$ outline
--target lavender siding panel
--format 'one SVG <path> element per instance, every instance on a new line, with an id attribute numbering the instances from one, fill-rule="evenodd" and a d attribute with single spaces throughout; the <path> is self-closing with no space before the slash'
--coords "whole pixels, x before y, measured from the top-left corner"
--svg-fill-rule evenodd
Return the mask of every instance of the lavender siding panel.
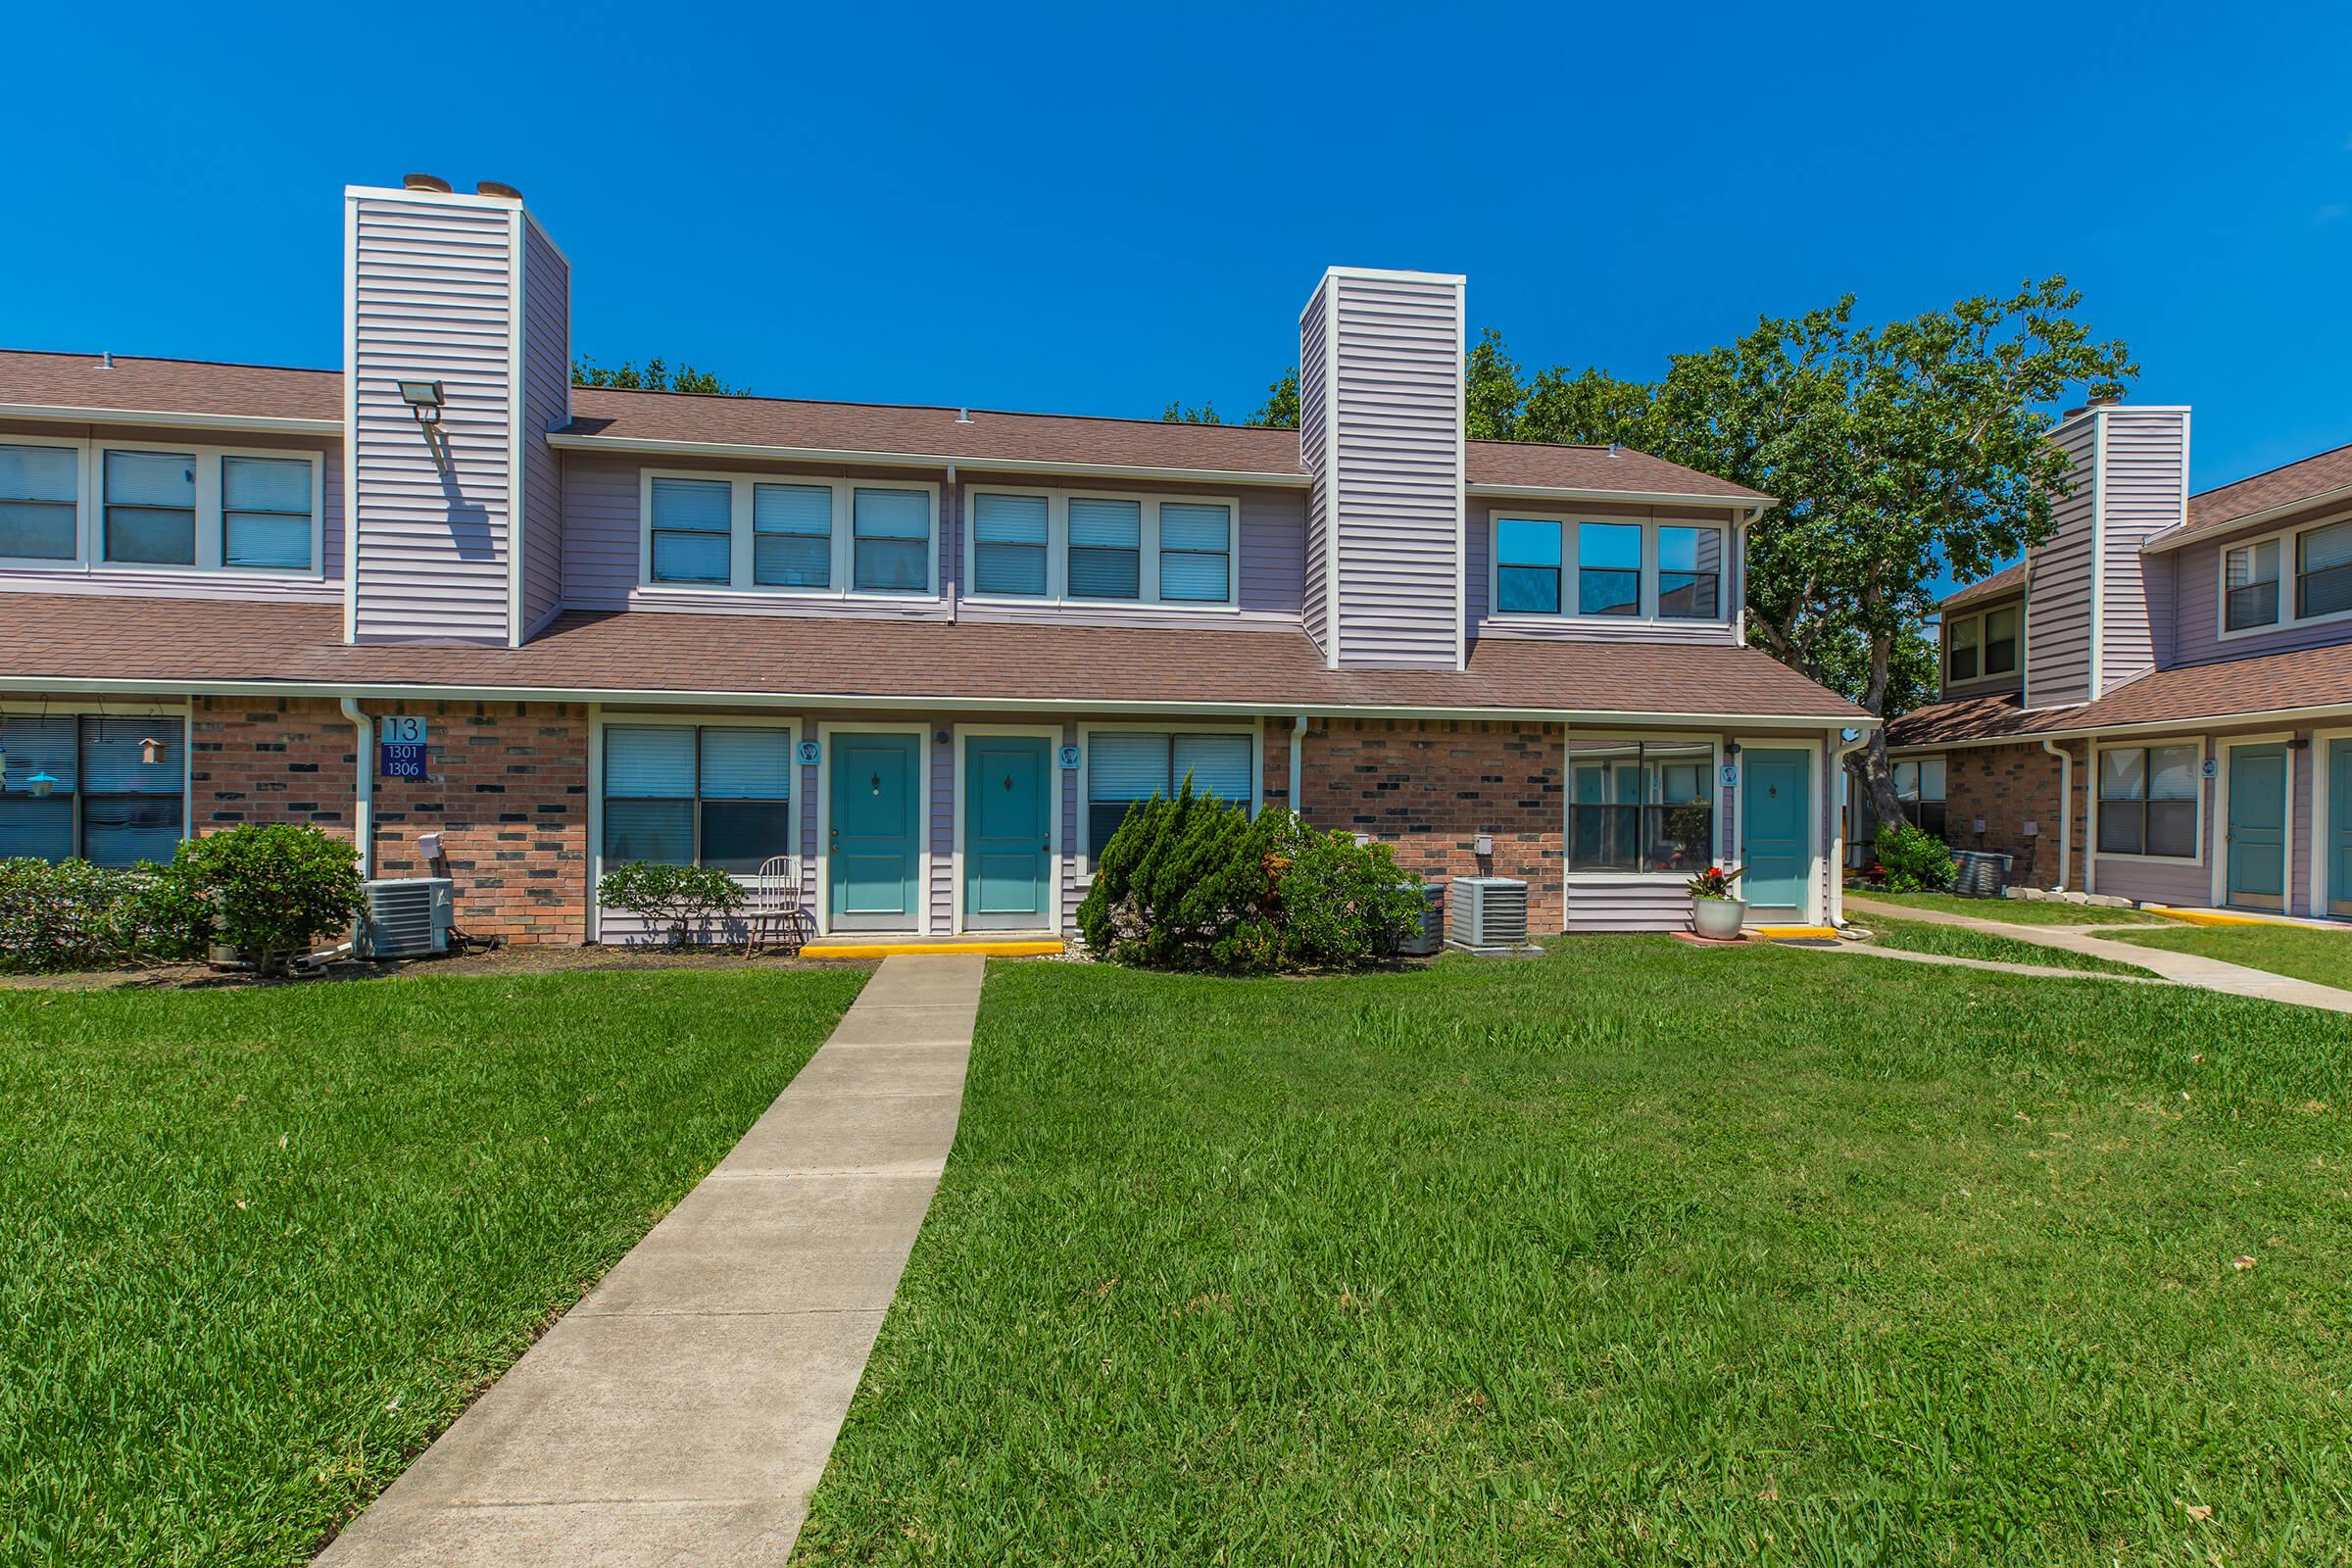
<path id="1" fill-rule="evenodd" d="M 1300 360 L 1300 448 L 1302 464 L 1313 476 L 1304 523 L 1301 592 L 1301 615 L 1309 635 L 1326 657 L 1330 658 L 1328 557 L 1331 471 L 1327 386 L 1328 312 L 1333 280 L 1326 275 L 1301 318 Z"/>
<path id="2" fill-rule="evenodd" d="M 19 590 L 66 594 L 82 593 L 270 603 L 341 603 L 345 533 L 342 445 L 338 440 L 292 435 L 33 421 L 0 421 L 0 443 L 17 439 L 132 444 L 172 449 L 227 448 L 274 451 L 317 457 L 322 467 L 320 573 L 296 579 L 257 580 L 252 574 L 238 571 L 142 570 L 111 567 L 94 561 L 88 565 L 0 567 L 0 591 Z"/>
<path id="3" fill-rule="evenodd" d="M 1341 664 L 1453 666 L 1459 662 L 1463 458 L 1461 417 L 1462 284 L 1458 278 L 1337 273 L 1327 276 L 1329 323 L 1336 345 L 1336 381 L 1325 389 L 1331 458 L 1326 482 L 1333 552 L 1336 653 Z"/>
<path id="4" fill-rule="evenodd" d="M 2082 416 L 2055 432 L 2052 439 L 2068 456 L 2072 468 L 2072 493 L 2054 507 L 2055 531 L 2034 551 L 2027 618 L 2026 693 L 2028 707 L 2050 707 L 2086 701 L 2090 694 L 2090 670 L 2092 544 L 2099 497 L 2095 456 L 2099 415 Z"/>
<path id="5" fill-rule="evenodd" d="M 2101 566 L 2099 594 L 2098 664 L 2101 694 L 2156 667 L 2157 652 L 2149 580 L 2141 548 L 2148 538 L 2184 520 L 2187 490 L 2186 411 L 2118 407 L 2103 414 L 2106 433 L 2099 546 Z"/>
<path id="6" fill-rule="evenodd" d="M 355 312 L 348 368 L 358 488 L 351 510 L 358 569 L 354 631 L 362 642 L 439 638 L 504 645 L 510 636 L 510 540 L 514 402 L 510 358 L 517 208 L 401 195 L 353 192 L 351 289 Z M 440 471 L 395 383 L 401 379 L 439 379 L 447 399 L 440 427 L 450 456 L 450 472 Z"/>
<path id="7" fill-rule="evenodd" d="M 1739 628 L 1733 616 L 1711 622 L 1641 620 L 1490 621 L 1491 562 L 1495 516 L 1573 514 L 1600 518 L 1682 520 L 1716 524 L 1724 528 L 1727 553 L 1734 535 L 1731 513 L 1711 515 L 1630 505 L 1550 503 L 1502 503 L 1473 500 L 1469 505 L 1465 548 L 1465 618 L 1468 637 L 1558 639 L 1699 646 L 1735 645 Z M 1719 594 L 1727 609 L 1739 605 L 1736 559 L 1728 557 Z M 1564 592 L 1573 593 L 1573 586 L 1564 583 Z"/>
<path id="8" fill-rule="evenodd" d="M 1081 879 L 1080 808 L 1077 770 L 1057 768 L 1060 794 L 1060 846 L 1061 928 L 1065 940 L 1077 941 L 1076 910 L 1086 891 Z M 1079 745 L 1079 729 L 1076 720 L 1067 720 L 1062 724 L 1060 746 Z"/>
<path id="9" fill-rule="evenodd" d="M 2274 520 L 2214 541 L 2200 541 L 2164 557 L 2175 575 L 2172 663 L 2197 664 L 2352 642 L 2352 620 L 2327 621 L 2225 638 L 2221 637 L 2219 587 L 2226 551 L 2232 544 L 2344 515 L 2342 503 L 2332 503 L 2283 520 Z M 2291 538 L 2281 546 L 2281 607 L 2290 611 L 2293 603 L 2293 554 Z"/>
<path id="10" fill-rule="evenodd" d="M 2145 861 L 2124 861 L 2102 857 L 2096 862 L 2095 893 L 2141 901 L 2202 908 L 2211 903 L 2211 878 L 2209 865 Z"/>
<path id="11" fill-rule="evenodd" d="M 521 454 L 523 493 L 521 632 L 527 633 L 555 613 L 562 605 L 564 521 L 561 462 L 542 437 L 569 419 L 569 267 L 537 224 L 525 218 L 523 241 L 523 405 Z"/>
<path id="12" fill-rule="evenodd" d="M 1612 878 L 1579 877 L 1567 880 L 1565 895 L 1565 930 L 1570 933 L 1618 932 L 1666 932 L 1690 930 L 1691 899 L 1683 884 L 1637 877 Z"/>

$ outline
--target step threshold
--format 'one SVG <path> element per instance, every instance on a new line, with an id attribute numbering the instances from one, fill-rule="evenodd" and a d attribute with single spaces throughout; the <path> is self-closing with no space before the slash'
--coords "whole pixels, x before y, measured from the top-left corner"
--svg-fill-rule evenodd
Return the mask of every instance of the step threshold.
<path id="1" fill-rule="evenodd" d="M 845 933 L 813 939 L 799 950 L 802 956 L 842 958 L 930 955 L 980 956 L 1052 956 L 1067 951 L 1065 941 L 1050 933 L 968 933 L 952 936 L 879 933 Z"/>

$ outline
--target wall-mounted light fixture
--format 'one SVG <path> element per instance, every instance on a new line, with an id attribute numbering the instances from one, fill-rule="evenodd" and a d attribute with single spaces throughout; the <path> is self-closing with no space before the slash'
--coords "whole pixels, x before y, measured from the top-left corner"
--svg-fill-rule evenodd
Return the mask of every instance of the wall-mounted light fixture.
<path id="1" fill-rule="evenodd" d="M 416 419 L 438 467 L 446 471 L 449 465 L 445 439 L 439 427 L 445 401 L 443 382 L 435 380 L 399 380 L 397 384 L 402 398 Z"/>

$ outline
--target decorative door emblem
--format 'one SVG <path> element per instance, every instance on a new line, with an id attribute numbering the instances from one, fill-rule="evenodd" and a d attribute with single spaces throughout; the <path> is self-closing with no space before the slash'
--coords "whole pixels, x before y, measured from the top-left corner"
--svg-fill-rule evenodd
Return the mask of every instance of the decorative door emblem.
<path id="1" fill-rule="evenodd" d="M 1007 774 L 1003 781 L 1003 786 L 1005 791 L 1010 792 L 1013 787 L 1013 782 Z"/>

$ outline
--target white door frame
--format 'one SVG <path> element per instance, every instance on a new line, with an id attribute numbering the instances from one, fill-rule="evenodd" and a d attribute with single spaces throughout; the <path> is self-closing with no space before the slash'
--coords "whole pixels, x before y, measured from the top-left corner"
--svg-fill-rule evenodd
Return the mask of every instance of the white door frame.
<path id="1" fill-rule="evenodd" d="M 823 721 L 817 725 L 821 759 L 818 783 L 816 862 L 818 870 L 817 901 L 819 934 L 832 935 L 830 900 L 830 796 L 835 759 L 834 736 L 844 734 L 912 734 L 918 738 L 919 781 L 915 814 L 918 845 L 918 900 L 910 935 L 926 935 L 931 930 L 932 865 L 930 807 L 933 788 L 933 741 L 930 723 L 902 721 Z M 888 932 L 859 932 L 851 934 L 884 936 L 901 934 Z"/>
<path id="2" fill-rule="evenodd" d="M 2352 728 L 2338 727 L 2313 731 L 2312 748 L 2314 772 L 2311 858 L 2309 876 L 2309 910 L 2313 919 L 2341 918 L 2330 913 L 2330 897 L 2338 895 L 2352 903 L 2352 886 L 2337 891 L 2329 886 L 2328 859 L 2330 850 L 2331 819 L 2330 793 L 2333 785 L 2329 757 L 2332 742 L 2352 740 Z"/>
<path id="3" fill-rule="evenodd" d="M 1062 889 L 1064 862 L 1062 793 L 1058 756 L 1062 733 L 1059 725 L 978 723 L 954 726 L 954 769 L 953 911 L 952 930 L 959 935 L 966 930 L 964 853 L 966 830 L 966 741 L 968 737 L 1023 737 L 1044 740 L 1048 766 L 1041 786 L 1047 793 L 1050 844 L 1048 890 L 1049 923 L 1042 928 L 1057 936 L 1063 927 Z"/>
<path id="4" fill-rule="evenodd" d="M 2211 827 L 2213 855 L 2210 881 L 2211 906 L 2217 909 L 2229 907 L 2230 797 L 2234 748 L 2288 745 L 2294 738 L 2293 731 L 2274 731 L 2257 734 L 2214 736 L 2212 754 L 2218 759 L 2215 808 Z M 2282 862 L 2280 914 L 2291 914 L 2293 885 L 2292 864 L 2294 846 L 2293 809 L 2297 768 L 2295 750 L 2286 749 L 2282 790 Z"/>

